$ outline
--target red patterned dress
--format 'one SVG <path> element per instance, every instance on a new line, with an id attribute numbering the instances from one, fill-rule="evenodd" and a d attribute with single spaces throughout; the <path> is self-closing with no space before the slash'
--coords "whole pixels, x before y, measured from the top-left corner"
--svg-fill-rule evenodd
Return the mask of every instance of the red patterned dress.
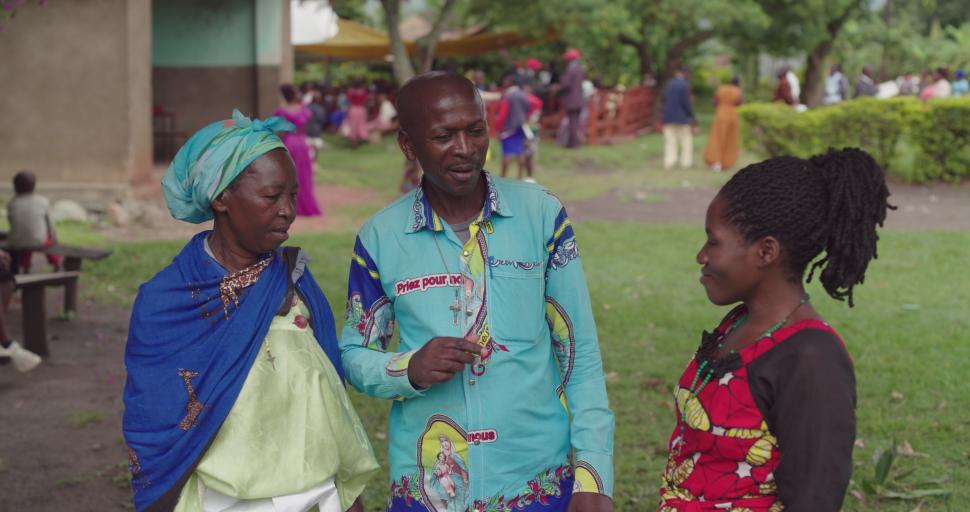
<path id="1" fill-rule="evenodd" d="M 677 425 L 670 439 L 668 460 L 662 479 L 660 512 L 703 511 L 769 512 L 786 510 L 779 493 L 778 472 L 782 456 L 774 420 L 775 401 L 794 397 L 772 396 L 759 387 L 753 391 L 752 382 L 763 383 L 764 379 L 750 375 L 751 366 L 798 333 L 804 334 L 789 344 L 803 353 L 787 351 L 795 357 L 781 357 L 782 364 L 798 365 L 800 360 L 811 367 L 818 359 L 835 368 L 830 374 L 844 374 L 845 361 L 851 383 L 841 379 L 831 390 L 837 404 L 847 403 L 837 410 L 832 420 L 821 418 L 816 432 L 789 434 L 789 446 L 795 446 L 786 477 L 800 484 L 792 486 L 792 501 L 807 510 L 838 510 L 851 470 L 851 444 L 854 437 L 854 377 L 841 339 L 829 325 L 819 320 L 807 319 L 779 329 L 737 352 L 717 359 L 717 344 L 747 313 L 742 305 L 730 313 L 713 334 L 704 333 L 701 345 L 675 387 Z M 767 384 L 768 389 L 790 389 L 815 385 L 797 377 L 801 372 L 794 366 L 790 368 L 774 368 L 781 382 Z M 827 412 L 809 405 L 808 417 L 827 416 Z M 805 349 L 819 353 L 833 352 L 833 358 L 805 356 Z M 784 417 L 799 416 L 803 409 L 785 408 Z M 828 450 L 833 456 L 812 457 L 811 450 Z M 799 427 L 789 428 L 786 420 L 776 422 L 789 433 Z M 792 467 L 796 462 L 814 474 Z M 807 485 L 816 488 L 807 492 L 801 489 Z M 823 475 L 828 468 L 836 477 Z M 785 375 L 796 375 L 794 382 Z"/>

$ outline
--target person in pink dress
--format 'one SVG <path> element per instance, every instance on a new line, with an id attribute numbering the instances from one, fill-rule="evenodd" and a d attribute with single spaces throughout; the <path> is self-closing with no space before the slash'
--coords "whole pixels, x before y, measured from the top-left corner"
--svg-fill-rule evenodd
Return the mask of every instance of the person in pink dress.
<path id="1" fill-rule="evenodd" d="M 347 117 L 344 122 L 347 126 L 344 132 L 351 142 L 353 147 L 357 147 L 360 142 L 366 142 L 369 137 L 368 116 L 366 106 L 369 94 L 361 79 L 354 80 L 351 86 L 346 93 L 349 106 Z"/>
<path id="2" fill-rule="evenodd" d="M 323 210 L 315 198 L 313 190 L 313 151 L 309 145 L 305 133 L 306 126 L 313 115 L 303 103 L 294 85 L 284 84 L 279 87 L 286 104 L 282 107 L 278 108 L 273 115 L 282 117 L 296 126 L 296 131 L 279 133 L 295 165 L 297 173 L 298 187 L 296 206 L 296 212 L 298 216 L 318 216 L 323 214 Z"/>

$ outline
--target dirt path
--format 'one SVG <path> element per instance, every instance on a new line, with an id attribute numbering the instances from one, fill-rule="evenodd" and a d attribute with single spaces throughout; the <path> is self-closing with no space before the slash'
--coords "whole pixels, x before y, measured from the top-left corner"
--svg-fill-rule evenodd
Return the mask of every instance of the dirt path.
<path id="1" fill-rule="evenodd" d="M 578 221 L 604 220 L 655 223 L 670 223 L 701 224 L 709 202 L 718 190 L 713 188 L 683 188 L 679 189 L 647 189 L 635 191 L 615 189 L 605 196 L 590 200 L 571 202 L 567 204 L 571 217 Z M 892 228 L 915 229 L 945 229 L 970 230 L 970 183 L 955 185 L 944 184 L 914 185 L 890 183 L 890 202 L 899 208 L 889 213 L 886 226 Z"/>
<path id="2" fill-rule="evenodd" d="M 131 501 L 127 480 L 127 456 L 120 430 L 122 406 L 121 394 L 124 383 L 123 354 L 129 313 L 125 308 L 81 303 L 78 318 L 70 322 L 51 320 L 48 325 L 50 355 L 40 367 L 27 374 L 20 374 L 9 364 L 0 367 L 0 422 L 3 434 L 0 438 L 0 510 L 42 512 L 127 510 Z M 14 336 L 21 339 L 21 311 L 17 295 L 8 316 Z M 48 293 L 48 312 L 57 312 L 63 296 L 58 292 Z"/>

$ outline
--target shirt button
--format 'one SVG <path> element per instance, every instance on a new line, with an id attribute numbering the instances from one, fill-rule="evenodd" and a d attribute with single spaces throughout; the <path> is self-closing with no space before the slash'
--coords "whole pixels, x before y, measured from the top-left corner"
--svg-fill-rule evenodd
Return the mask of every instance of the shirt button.
<path id="1" fill-rule="evenodd" d="M 480 444 L 480 440 L 477 440 L 477 438 L 474 442 L 475 445 L 479 445 Z"/>
<path id="2" fill-rule="evenodd" d="M 466 250 L 462 252 L 462 254 L 464 257 L 468 257 L 470 254 L 470 252 Z"/>

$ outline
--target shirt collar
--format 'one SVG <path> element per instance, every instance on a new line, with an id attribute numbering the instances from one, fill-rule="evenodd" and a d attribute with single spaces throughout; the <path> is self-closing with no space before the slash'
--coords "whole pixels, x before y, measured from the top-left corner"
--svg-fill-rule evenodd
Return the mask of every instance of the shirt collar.
<path id="1" fill-rule="evenodd" d="M 413 233 L 423 229 L 428 229 L 435 232 L 443 230 L 444 221 L 433 210 L 423 190 L 424 181 L 415 189 L 413 201 L 405 233 Z M 506 217 L 511 217 L 512 213 L 495 182 L 493 177 L 487 171 L 482 170 L 486 183 L 486 197 L 482 219 L 486 221 L 490 220 L 493 213 Z"/>

